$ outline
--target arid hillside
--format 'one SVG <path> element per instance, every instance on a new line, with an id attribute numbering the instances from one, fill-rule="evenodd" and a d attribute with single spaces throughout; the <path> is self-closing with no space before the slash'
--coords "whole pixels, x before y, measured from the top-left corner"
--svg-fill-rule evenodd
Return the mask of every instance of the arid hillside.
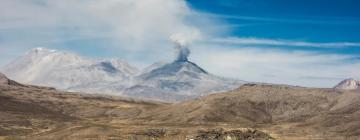
<path id="1" fill-rule="evenodd" d="M 166 103 L 111 96 L 104 96 L 93 94 L 70 93 L 56 90 L 52 88 L 24 85 L 8 79 L 4 75 L 0 75 L 0 139 L 106 139 L 131 139 L 135 140 L 150 139 L 179 139 L 213 140 L 260 139 L 356 139 L 360 138 L 360 93 L 356 91 L 344 91 L 329 89 L 316 89 L 281 85 L 259 84 L 246 84 L 235 90 L 229 92 L 209 95 L 196 99 L 178 103 Z"/>
<path id="2" fill-rule="evenodd" d="M 171 124 L 157 124 L 147 123 L 152 120 L 140 120 L 135 118 L 148 114 L 155 109 L 171 105 L 172 104 L 153 101 L 148 101 L 119 97 L 72 93 L 62 91 L 58 91 L 52 88 L 24 85 L 8 79 L 2 73 L 0 76 L 0 139 L 61 139 L 65 140 L 72 139 L 140 139 L 196 139 L 224 139 L 228 137 L 248 139 L 271 139 L 270 135 L 252 128 L 230 129 L 213 126 L 214 127 L 186 125 L 188 124 L 179 125 L 175 123 Z"/>
<path id="3" fill-rule="evenodd" d="M 150 120 L 154 123 L 172 123 L 202 125 L 221 125 L 233 127 L 242 127 L 259 128 L 270 132 L 276 135 L 280 135 L 287 138 L 293 138 L 302 137 L 318 139 L 329 137 L 342 139 L 343 138 L 352 138 L 356 139 L 360 138 L 360 93 L 357 91 L 353 91 L 326 89 L 319 89 L 289 86 L 285 85 L 255 84 L 246 84 L 237 89 L 226 93 L 215 94 L 197 99 L 158 108 L 151 112 L 142 115 L 139 119 Z"/>

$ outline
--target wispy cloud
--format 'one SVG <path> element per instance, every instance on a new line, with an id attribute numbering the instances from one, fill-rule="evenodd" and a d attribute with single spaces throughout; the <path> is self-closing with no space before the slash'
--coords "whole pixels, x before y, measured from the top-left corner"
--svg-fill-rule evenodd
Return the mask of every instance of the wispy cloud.
<path id="1" fill-rule="evenodd" d="M 7 48 L 17 46 L 23 48 L 23 51 L 39 46 L 63 48 L 72 48 L 77 51 L 77 48 L 85 48 L 90 46 L 79 45 L 69 46 L 68 45 L 81 40 L 91 41 L 94 45 L 96 40 L 102 39 L 108 42 L 104 44 L 98 44 L 110 48 L 120 56 L 126 59 L 134 60 L 136 56 L 140 56 L 136 61 L 156 61 L 161 51 L 160 50 L 164 51 L 161 56 L 167 57 L 171 57 L 173 47 L 168 38 L 174 34 L 184 34 L 188 36 L 198 35 L 199 36 L 210 34 L 207 26 L 213 23 L 208 21 L 205 17 L 198 16 L 187 4 L 185 0 L 90 0 L 86 1 L 62 0 L 2 0 L 0 6 L 0 48 Z M 199 22 L 208 24 L 194 24 Z M 0 52 L 1 55 L 7 52 Z"/>
<path id="2" fill-rule="evenodd" d="M 360 24 L 360 19 L 358 18 L 350 18 L 330 17 L 270 17 L 252 16 L 248 16 L 232 15 L 228 15 L 209 13 L 200 13 L 206 16 L 210 16 L 208 17 L 227 19 L 237 20 L 252 21 L 256 21 L 264 23 L 292 23 L 311 24 L 317 24 L 326 25 L 330 24 L 341 25 L 355 25 Z"/>
<path id="3" fill-rule="evenodd" d="M 328 20 L 306 20 L 223 15 L 200 13 L 188 6 L 187 1 L 180 0 L 68 0 L 2 0 L 0 6 L 0 64 L 4 64 L 32 48 L 40 46 L 73 51 L 83 50 L 87 53 L 76 52 L 85 55 L 92 55 L 107 51 L 130 62 L 139 66 L 144 66 L 157 61 L 172 60 L 174 48 L 169 39 L 171 35 L 179 33 L 188 37 L 194 34 L 203 39 L 199 42 L 195 42 L 189 47 L 192 51 L 191 60 L 213 73 L 218 75 L 252 81 L 293 84 L 307 86 L 324 86 L 328 87 L 339 81 L 330 77 L 343 78 L 351 77 L 360 78 L 358 70 L 360 66 L 359 57 L 353 55 L 327 54 L 310 52 L 284 51 L 284 49 L 260 48 L 255 46 L 284 46 L 328 48 L 360 47 L 360 42 L 315 42 L 274 39 L 233 37 L 221 38 L 229 35 L 227 30 L 260 24 L 285 23 L 296 23 L 347 24 L 359 23 L 360 20 L 344 21 L 334 19 Z M 248 23 L 226 23 L 226 19 L 259 21 Z M 232 47 L 240 45 L 256 47 Z M 324 78 L 310 78 L 312 77 L 326 77 Z M 91 54 L 88 50 L 94 50 Z"/>
<path id="4" fill-rule="evenodd" d="M 353 47 L 360 47 L 360 42 L 323 42 L 325 43 L 319 42 L 315 42 L 297 41 L 289 40 L 277 39 L 273 39 L 253 38 L 247 38 L 233 37 L 230 37 L 226 38 L 218 38 L 212 39 L 208 42 L 221 44 L 240 45 L 254 45 L 273 46 L 286 46 L 305 47 L 309 47 L 328 48 L 334 48 Z"/>
<path id="5" fill-rule="evenodd" d="M 200 45 L 194 48 L 193 55 L 191 56 L 191 60 L 213 73 L 220 75 L 251 81 L 274 83 L 296 85 L 312 87 L 332 87 L 342 79 L 351 77 L 360 79 L 360 74 L 358 70 L 360 67 L 360 60 L 348 61 L 359 56 L 355 55 L 335 54 L 325 54 L 316 52 L 300 51 L 285 51 L 280 49 L 248 48 L 220 47 L 216 45 Z"/>

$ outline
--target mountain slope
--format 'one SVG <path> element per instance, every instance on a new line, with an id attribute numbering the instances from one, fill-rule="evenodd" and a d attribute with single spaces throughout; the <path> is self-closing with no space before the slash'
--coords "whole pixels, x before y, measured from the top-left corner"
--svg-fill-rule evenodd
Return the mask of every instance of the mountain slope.
<path id="1" fill-rule="evenodd" d="M 218 94 L 214 94 L 196 99 L 161 107 L 149 113 L 141 115 L 138 119 L 153 120 L 148 123 L 163 123 L 176 122 L 180 124 L 188 124 L 201 125 L 205 124 L 224 125 L 237 125 L 243 127 L 261 127 L 279 134 L 293 133 L 292 137 L 298 138 L 309 134 L 310 137 L 302 139 L 317 138 L 316 135 L 334 135 L 333 139 L 339 136 L 343 136 L 356 138 L 360 137 L 360 132 L 358 128 L 360 127 L 360 92 L 354 91 L 337 91 L 330 89 L 321 89 L 297 87 L 293 86 L 264 84 L 245 84 L 237 89 L 232 91 Z M 325 137 L 321 137 L 317 139 L 320 139 Z"/>
<path id="2" fill-rule="evenodd" d="M 187 59 L 183 60 L 177 60 L 171 63 L 162 65 L 150 71 L 143 73 L 135 78 L 137 84 L 125 90 L 124 95 L 142 97 L 148 98 L 159 99 L 160 96 L 162 100 L 181 100 L 206 95 L 212 93 L 220 92 L 230 90 L 235 88 L 245 82 L 241 81 L 223 78 L 210 74 L 206 71 L 194 63 L 189 61 Z M 179 97 L 177 98 L 171 98 L 173 97 Z"/>
<path id="3" fill-rule="evenodd" d="M 99 83 L 105 83 L 123 81 L 127 81 L 139 71 L 125 62 L 118 60 L 100 60 L 96 61 L 83 59 L 83 58 L 72 53 L 46 49 L 44 48 L 36 48 L 6 66 L 2 71 L 11 78 L 24 83 L 45 86 L 55 87 L 61 89 L 67 89 L 78 90 L 90 88 L 89 84 L 95 93 L 97 91 L 95 87 L 102 87 L 95 84 Z"/>
<path id="4" fill-rule="evenodd" d="M 4 74 L 0 73 L 0 84 L 3 85 L 7 85 L 11 83 L 11 82 Z"/>

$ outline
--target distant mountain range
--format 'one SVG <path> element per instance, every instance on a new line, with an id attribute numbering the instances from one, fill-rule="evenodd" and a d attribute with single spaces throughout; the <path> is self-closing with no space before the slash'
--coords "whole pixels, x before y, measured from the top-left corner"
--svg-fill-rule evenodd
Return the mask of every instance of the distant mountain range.
<path id="1" fill-rule="evenodd" d="M 187 60 L 187 56 L 182 56 L 170 63 L 156 63 L 141 71 L 124 61 L 115 59 L 89 60 L 70 52 L 65 52 L 43 48 L 35 48 L 14 61 L 2 68 L 2 72 L 10 78 L 23 83 L 37 85 L 54 87 L 63 90 L 116 95 L 124 95 L 134 97 L 156 99 L 170 101 L 177 101 L 197 97 L 208 94 L 230 90 L 236 88 L 246 82 L 238 80 L 224 78 L 213 75 L 204 70 L 194 63 Z"/>
<path id="2" fill-rule="evenodd" d="M 4 74 L 13 79 L 22 83 L 43 86 L 54 87 L 58 89 L 70 91 L 77 91 L 91 93 L 118 95 L 134 97 L 167 101 L 180 101 L 206 95 L 213 93 L 222 92 L 234 89 L 247 82 L 238 80 L 220 77 L 209 73 L 194 63 L 188 60 L 189 50 L 187 49 L 181 50 L 175 60 L 169 63 L 159 62 L 155 63 L 144 69 L 140 70 L 124 61 L 116 59 L 106 59 L 94 60 L 86 59 L 70 52 L 65 52 L 43 48 L 35 48 L 33 49 L 1 69 Z M 333 88 L 343 90 L 360 90 L 360 81 L 352 79 L 345 79 Z"/>

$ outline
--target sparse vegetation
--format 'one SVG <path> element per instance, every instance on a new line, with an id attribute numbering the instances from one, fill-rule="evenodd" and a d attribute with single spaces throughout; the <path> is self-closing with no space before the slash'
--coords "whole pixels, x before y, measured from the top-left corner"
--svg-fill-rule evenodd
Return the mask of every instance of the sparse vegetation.
<path id="1" fill-rule="evenodd" d="M 168 140 L 182 140 L 186 139 L 203 140 L 250 140 L 291 139 L 329 139 L 333 138 L 340 139 L 356 139 L 360 137 L 359 129 L 360 94 L 354 91 L 342 91 L 273 85 L 249 84 L 227 93 L 219 93 L 193 100 L 174 104 L 110 96 L 105 96 L 62 92 L 47 88 L 19 85 L 0 84 L 0 137 L 8 139 L 122 139 L 141 140 L 145 139 Z"/>

